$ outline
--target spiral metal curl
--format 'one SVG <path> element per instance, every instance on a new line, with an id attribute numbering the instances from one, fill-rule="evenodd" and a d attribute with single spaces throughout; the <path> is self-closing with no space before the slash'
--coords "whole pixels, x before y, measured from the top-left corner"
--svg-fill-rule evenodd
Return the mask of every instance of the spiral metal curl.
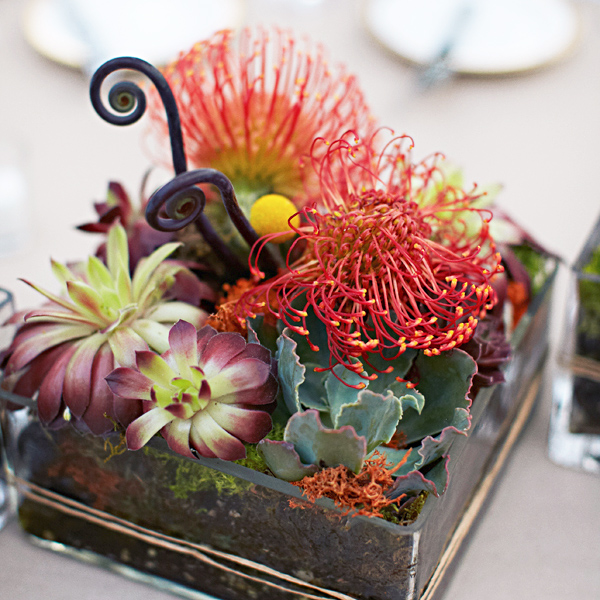
<path id="1" fill-rule="evenodd" d="M 159 70 L 144 60 L 133 57 L 120 57 L 108 61 L 99 67 L 92 77 L 90 85 L 90 99 L 95 110 L 104 120 L 112 124 L 124 126 L 132 124 L 138 121 L 144 113 L 146 108 L 146 97 L 144 92 L 139 86 L 132 82 L 120 82 L 114 85 L 109 94 L 109 104 L 117 113 L 127 113 L 117 115 L 107 109 L 104 104 L 101 97 L 101 87 L 104 81 L 109 75 L 118 70 L 127 69 L 141 72 L 149 78 L 157 89 L 166 110 L 174 170 L 176 174 L 185 172 L 187 167 L 178 109 L 173 93 L 166 80 Z"/>
<path id="2" fill-rule="evenodd" d="M 178 109 L 172 90 L 160 71 L 144 60 L 133 57 L 121 57 L 110 60 L 99 67 L 93 76 L 90 85 L 90 96 L 93 107 L 104 120 L 115 125 L 129 125 L 138 121 L 144 113 L 147 105 L 144 91 L 133 82 L 123 81 L 115 84 L 109 92 L 108 99 L 113 112 L 106 108 L 101 97 L 101 87 L 105 79 L 113 72 L 123 69 L 139 71 L 148 77 L 156 87 L 166 111 L 174 170 L 176 177 L 160 188 L 151 196 L 146 209 L 146 219 L 151 226 L 161 231 L 173 232 L 182 229 L 193 222 L 201 234 L 216 254 L 226 265 L 230 273 L 235 277 L 245 275 L 247 270 L 216 232 L 203 212 L 206 201 L 204 192 L 197 186 L 203 183 L 212 184 L 218 189 L 229 217 L 248 245 L 252 247 L 259 237 L 240 209 L 232 184 L 225 175 L 213 169 L 200 169 L 188 172 Z M 261 262 L 267 271 L 276 272 L 282 265 L 282 260 L 269 248 L 262 256 Z"/>
<path id="3" fill-rule="evenodd" d="M 206 168 L 180 174 L 156 191 L 149 200 L 146 210 L 147 221 L 153 227 L 162 231 L 175 231 L 193 222 L 208 243 L 228 267 L 236 271 L 236 276 L 244 272 L 244 268 L 231 250 L 216 233 L 203 213 L 205 202 L 205 195 L 197 185 L 202 184 L 211 184 L 217 188 L 230 219 L 248 245 L 252 247 L 259 237 L 240 209 L 233 187 L 229 179 L 219 171 Z M 269 249 L 264 254 L 264 268 L 275 272 L 282 266 L 276 255 Z M 162 217 L 166 213 L 167 217 Z"/>

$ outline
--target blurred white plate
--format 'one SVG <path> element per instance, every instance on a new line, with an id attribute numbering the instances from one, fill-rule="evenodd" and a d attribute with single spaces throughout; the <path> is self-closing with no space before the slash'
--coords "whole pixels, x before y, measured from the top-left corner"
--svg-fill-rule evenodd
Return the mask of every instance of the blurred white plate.
<path id="1" fill-rule="evenodd" d="M 163 65 L 176 57 L 179 51 L 188 49 L 196 42 L 221 29 L 239 27 L 243 15 L 242 0 L 31 0 L 25 14 L 24 31 L 27 41 L 41 54 L 59 63 L 92 71 L 104 61 L 117 56 L 131 55 L 139 57 L 157 65 Z"/>
<path id="2" fill-rule="evenodd" d="M 454 43 L 449 59 L 449 68 L 456 72 L 472 74 L 506 74 L 533 69 L 552 62 L 562 56 L 570 49 L 578 35 L 579 25 L 577 14 L 573 6 L 562 0 L 369 0 L 365 13 L 366 26 L 385 47 L 411 62 L 426 65 L 434 61 L 447 41 L 461 11 L 469 13 Z"/>

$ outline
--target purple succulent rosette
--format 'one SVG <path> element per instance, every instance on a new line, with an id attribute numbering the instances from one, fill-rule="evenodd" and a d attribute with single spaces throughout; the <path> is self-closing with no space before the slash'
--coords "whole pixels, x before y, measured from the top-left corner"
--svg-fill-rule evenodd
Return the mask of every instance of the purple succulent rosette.
<path id="1" fill-rule="evenodd" d="M 220 333 L 208 325 L 197 331 L 194 326 L 184 321 L 178 321 L 169 332 L 169 349 L 161 355 L 146 351 L 136 353 L 136 368 L 123 367 L 115 370 L 106 379 L 112 392 L 121 398 L 135 401 L 142 400 L 145 412 L 128 426 L 126 436 L 129 449 L 138 450 L 160 431 L 172 450 L 191 458 L 196 454 L 206 457 L 233 460 L 244 458 L 247 454 L 243 442 L 257 443 L 268 434 L 272 426 L 270 413 L 274 410 L 278 388 L 276 363 L 269 350 L 259 344 L 246 342 L 240 334 L 226 332 Z"/>
<path id="2" fill-rule="evenodd" d="M 196 277 L 181 265 L 164 260 L 180 245 L 175 243 L 164 245 L 139 262 L 131 277 L 127 239 L 125 229 L 117 223 L 109 230 L 107 241 L 107 265 L 94 256 L 72 268 L 52 261 L 53 273 L 65 289 L 64 295 L 55 295 L 33 284 L 29 284 L 50 301 L 37 310 L 16 314 L 10 321 L 19 325 L 11 345 L 3 355 L 0 367 L 4 369 L 3 388 L 26 397 L 37 397 L 38 416 L 43 424 L 55 428 L 64 426 L 69 420 L 78 427 L 101 436 L 114 429 L 115 421 L 126 426 L 141 413 L 141 403 L 124 402 L 112 393 L 103 379 L 118 365 L 128 365 L 134 361 L 135 351 L 153 349 L 160 352 L 166 350 L 169 328 L 181 317 L 200 327 L 209 315 L 196 305 L 172 297 L 180 295 L 172 290 L 178 278 L 185 283 Z M 199 300 L 203 290 L 197 286 L 179 285 L 185 296 Z"/>
<path id="3" fill-rule="evenodd" d="M 155 249 L 164 244 L 174 241 L 175 235 L 171 232 L 164 232 L 154 229 L 147 223 L 144 214 L 147 201 L 143 194 L 138 208 L 133 204 L 128 193 L 120 183 L 111 181 L 108 186 L 107 196 L 105 201 L 94 203 L 94 208 L 98 216 L 98 221 L 83 224 L 77 227 L 84 232 L 106 234 L 115 223 L 119 223 L 126 229 L 130 256 L 130 266 L 133 270 L 141 259 L 151 254 Z M 106 262 L 106 243 L 103 242 L 97 249 L 96 255 Z M 143 190 L 147 176 L 142 185 Z"/>

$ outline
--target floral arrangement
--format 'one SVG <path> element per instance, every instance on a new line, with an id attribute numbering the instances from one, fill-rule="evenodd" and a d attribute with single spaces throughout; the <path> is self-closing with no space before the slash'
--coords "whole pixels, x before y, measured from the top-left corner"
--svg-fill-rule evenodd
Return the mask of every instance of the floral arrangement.
<path id="1" fill-rule="evenodd" d="M 502 381 L 502 367 L 510 355 L 509 335 L 534 294 L 539 247 L 509 218 L 494 216 L 492 191 L 464 186 L 461 174 L 439 154 L 415 161 L 412 140 L 377 125 L 354 76 L 328 63 L 323 50 L 278 30 L 245 31 L 236 38 L 227 30 L 199 43 L 162 71 L 178 109 L 180 130 L 165 113 L 163 91 L 148 90 L 149 125 L 146 140 L 156 165 L 168 165 L 169 135 L 176 175 L 174 182 L 134 202 L 119 183 L 110 183 L 106 199 L 95 206 L 99 219 L 80 228 L 104 236 L 96 256 L 73 266 L 51 263 L 63 290 L 57 295 L 30 284 L 48 299 L 39 309 L 15 314 L 16 335 L 2 355 L 3 389 L 36 398 L 39 418 L 49 428 L 69 425 L 98 436 L 120 431 L 130 450 L 138 450 L 160 435 L 177 454 L 242 462 L 253 466 L 302 488 L 307 498 L 331 497 L 345 512 L 390 518 L 429 494 L 441 495 L 446 488 L 453 441 L 471 428 L 470 409 L 480 388 Z M 119 87 L 112 106 L 124 113 L 131 109 L 129 90 Z M 186 152 L 176 153 L 178 134 Z"/>

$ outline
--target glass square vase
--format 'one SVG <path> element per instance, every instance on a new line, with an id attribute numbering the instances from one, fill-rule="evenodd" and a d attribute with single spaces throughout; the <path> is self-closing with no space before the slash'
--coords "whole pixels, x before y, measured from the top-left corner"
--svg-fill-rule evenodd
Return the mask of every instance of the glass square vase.
<path id="1" fill-rule="evenodd" d="M 148 447 L 136 452 L 125 451 L 118 436 L 103 439 L 81 434 L 73 428 L 47 430 L 37 420 L 33 401 L 0 391 L 7 477 L 18 491 L 18 517 L 23 530 L 40 545 L 90 561 L 190 598 L 246 599 L 429 600 L 440 597 L 459 552 L 533 406 L 540 386 L 542 369 L 547 353 L 547 336 L 551 295 L 557 265 L 549 260 L 547 280 L 512 335 L 514 353 L 505 375 L 507 382 L 479 392 L 473 403 L 471 431 L 453 445 L 449 488 L 439 499 L 429 494 L 420 511 L 402 525 L 363 516 L 344 516 L 327 498 L 309 504 L 294 485 L 241 466 L 215 459 L 188 459 L 171 452 L 162 439 L 155 438 Z M 10 402 L 30 405 L 18 411 Z"/>
<path id="2" fill-rule="evenodd" d="M 549 455 L 552 460 L 561 465 L 600 474 L 600 217 L 587 239 L 577 259 L 569 270 L 569 282 L 562 344 L 556 358 L 553 387 L 553 406 L 549 437 Z"/>

